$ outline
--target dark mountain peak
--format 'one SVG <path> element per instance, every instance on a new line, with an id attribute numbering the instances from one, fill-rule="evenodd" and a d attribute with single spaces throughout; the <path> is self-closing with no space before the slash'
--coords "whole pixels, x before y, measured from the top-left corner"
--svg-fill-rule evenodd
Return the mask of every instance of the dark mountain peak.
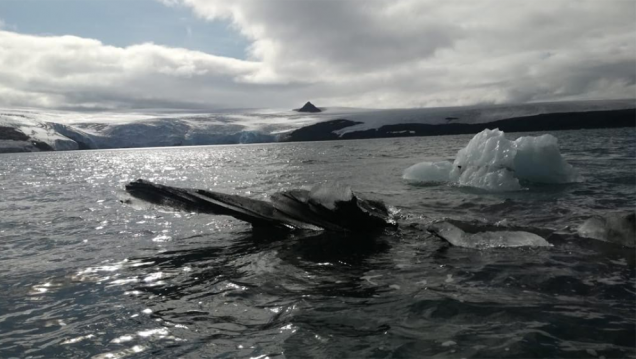
<path id="1" fill-rule="evenodd" d="M 301 112 L 321 112 L 321 110 L 308 101 L 302 108 L 298 109 L 294 110 L 296 111 Z"/>

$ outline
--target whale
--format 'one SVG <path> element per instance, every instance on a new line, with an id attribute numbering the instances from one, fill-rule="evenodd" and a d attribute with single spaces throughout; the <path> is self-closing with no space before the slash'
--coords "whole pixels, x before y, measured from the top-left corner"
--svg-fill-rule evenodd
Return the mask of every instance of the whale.
<path id="1" fill-rule="evenodd" d="M 321 231 L 329 233 L 352 235 L 377 234 L 388 229 L 397 230 L 397 223 L 392 217 L 388 208 L 382 201 L 367 199 L 338 184 L 326 184 L 316 186 L 310 190 L 304 189 L 294 189 L 281 191 L 271 195 L 268 202 L 237 195 L 208 190 L 176 187 L 154 183 L 143 179 L 139 179 L 126 185 L 125 190 L 131 197 L 153 204 L 185 211 L 216 215 L 225 215 L 250 224 L 257 231 L 274 229 L 288 231 Z M 552 246 L 542 238 L 532 233 L 517 231 L 484 232 L 476 234 L 469 234 L 449 223 L 436 223 L 427 228 L 428 232 L 443 240 L 452 246 L 474 249 L 484 249 L 500 247 Z"/>
<path id="2" fill-rule="evenodd" d="M 397 226 L 385 204 L 381 201 L 366 199 L 352 192 L 347 188 L 317 187 L 311 190 L 297 189 L 283 191 L 273 194 L 268 202 L 241 196 L 200 189 L 172 187 L 140 179 L 129 183 L 125 187 L 126 192 L 135 198 L 154 204 L 186 211 L 218 215 L 226 215 L 251 224 L 255 228 L 274 228 L 288 230 L 320 230 L 345 233 L 363 233 L 377 231 Z"/>
<path id="3" fill-rule="evenodd" d="M 350 235 L 378 234 L 387 230 L 399 230 L 398 224 L 387 207 L 382 201 L 365 198 L 340 185 L 328 184 L 316 186 L 310 190 L 304 189 L 294 189 L 277 192 L 271 195 L 267 201 L 209 190 L 176 187 L 154 183 L 143 179 L 139 179 L 126 185 L 125 190 L 132 197 L 150 203 L 185 211 L 216 215 L 225 215 L 250 224 L 254 230 L 272 229 L 288 231 L 320 231 Z M 498 248 L 527 247 L 550 247 L 553 245 L 537 234 L 513 228 L 486 226 L 482 228 L 463 223 L 461 229 L 459 222 L 448 219 L 441 222 L 435 222 L 425 226 L 427 232 L 453 246 L 478 250 Z M 606 241 L 629 247 L 634 247 L 636 226 L 633 213 L 592 217 L 578 229 L 578 236 Z M 128 199 L 123 203 L 132 203 Z"/>

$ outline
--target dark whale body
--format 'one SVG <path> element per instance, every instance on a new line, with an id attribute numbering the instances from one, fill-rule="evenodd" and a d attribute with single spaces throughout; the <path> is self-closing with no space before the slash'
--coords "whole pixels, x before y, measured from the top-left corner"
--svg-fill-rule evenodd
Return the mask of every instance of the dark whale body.
<path id="1" fill-rule="evenodd" d="M 390 218 L 387 207 L 380 201 L 367 200 L 355 195 L 346 201 L 336 201 L 333 208 L 329 208 L 312 197 L 310 191 L 298 189 L 280 192 L 271 196 L 271 202 L 262 201 L 239 196 L 204 190 L 173 187 L 157 184 L 142 179 L 126 184 L 126 190 L 131 196 L 154 204 L 176 208 L 181 210 L 218 215 L 227 215 L 251 224 L 256 228 L 268 227 L 286 229 L 324 230 L 338 232 L 372 232 L 388 227 L 394 227 L 395 223 Z"/>
<path id="2" fill-rule="evenodd" d="M 281 229 L 286 231 L 299 230 L 321 231 L 337 235 L 344 234 L 348 237 L 355 235 L 376 234 L 387 228 L 396 228 L 397 224 L 392 219 L 386 206 L 380 201 L 367 200 L 351 193 L 332 202 L 326 201 L 312 191 L 297 189 L 284 191 L 273 194 L 268 202 L 234 195 L 199 189 L 181 188 L 157 184 L 140 179 L 126 185 L 126 191 L 133 197 L 155 204 L 187 211 L 218 215 L 227 215 L 251 224 L 254 229 Z M 449 221 L 437 222 L 427 226 L 426 230 L 454 246 L 477 249 L 512 247 L 547 247 L 553 246 L 541 236 L 518 228 L 499 228 L 495 230 L 487 226 L 480 225 L 473 228 L 469 224 Z M 634 248 L 634 233 L 636 226 L 633 212 L 625 216 L 618 216 L 602 220 L 600 225 L 595 225 L 599 221 L 595 216 L 578 229 L 580 236 L 603 240 Z M 593 236 L 597 232 L 602 233 L 602 237 Z M 327 193 L 333 189 L 328 186 Z"/>

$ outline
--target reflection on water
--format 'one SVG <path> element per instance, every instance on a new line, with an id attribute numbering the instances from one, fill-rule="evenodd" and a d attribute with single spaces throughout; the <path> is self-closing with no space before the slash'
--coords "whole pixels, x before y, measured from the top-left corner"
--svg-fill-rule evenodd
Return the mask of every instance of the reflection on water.
<path id="1" fill-rule="evenodd" d="M 585 183 L 568 186 L 535 186 L 519 193 L 491 194 L 445 185 L 418 187 L 401 182 L 401 170 L 420 161 L 450 158 L 468 140 L 467 136 L 292 144 L 3 155 L 0 165 L 0 213 L 0 350 L 1 358 L 242 357 L 246 358 L 419 357 L 635 357 L 635 254 L 607 243 L 578 238 L 571 231 L 591 213 L 607 210 L 631 210 L 636 200 L 635 135 L 618 130 L 558 132 L 563 154 L 587 177 Z M 181 213 L 123 202 L 123 184 L 139 177 L 178 186 L 206 188 L 263 199 L 275 191 L 333 179 L 347 183 L 363 195 L 383 199 L 397 210 L 402 229 L 371 237 L 308 233 L 252 232 L 249 226 L 230 218 Z M 445 217 L 462 221 L 466 226 L 503 225 L 523 227 L 546 237 L 554 248 L 476 251 L 451 247 L 423 231 L 426 223 Z"/>

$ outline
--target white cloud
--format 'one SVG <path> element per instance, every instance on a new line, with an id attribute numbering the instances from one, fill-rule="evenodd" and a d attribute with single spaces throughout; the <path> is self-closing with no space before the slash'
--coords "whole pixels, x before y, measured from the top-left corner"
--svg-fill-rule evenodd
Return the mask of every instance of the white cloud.
<path id="1" fill-rule="evenodd" d="M 122 48 L 104 45 L 98 41 L 70 36 L 48 37 L 25 35 L 0 30 L 0 93 L 4 94 L 0 100 L 3 105 L 16 106 L 71 107 L 75 106 L 116 108 L 153 105 L 159 107 L 163 101 L 168 105 L 206 107 L 239 105 L 243 102 L 234 98 L 234 93 L 243 86 L 240 79 L 258 70 L 258 63 L 211 55 L 199 52 L 165 47 L 151 44 L 144 44 Z"/>
<path id="2" fill-rule="evenodd" d="M 251 41 L 248 60 L 231 59 L 198 52 L 146 44 L 124 48 L 106 46 L 94 40 L 71 37 L 38 37 L 0 31 L 0 104 L 32 106 L 159 107 L 254 107 L 293 106 L 310 99 L 320 104 L 372 107 L 403 107 L 601 98 L 636 97 L 636 8 L 631 1 L 562 0 L 558 1 L 462 1 L 404 0 L 341 1 L 295 0 L 158 0 L 170 6 L 188 6 L 199 16 L 209 20 L 228 19 L 239 32 Z"/>
<path id="3" fill-rule="evenodd" d="M 243 34 L 254 41 L 251 50 L 253 58 L 263 62 L 263 69 L 256 75 L 255 80 L 272 79 L 283 81 L 302 81 L 348 87 L 359 84 L 344 97 L 344 101 L 365 105 L 381 102 L 381 106 L 401 105 L 458 104 L 481 102 L 529 101 L 588 96 L 592 93 L 599 96 L 634 96 L 635 68 L 636 9 L 631 1 L 507 1 L 497 0 L 475 2 L 457 1 L 442 2 L 429 0 L 377 1 L 335 1 L 181 0 L 181 4 L 192 7 L 197 14 L 208 19 L 230 18 Z M 368 101 L 367 95 L 375 97 L 376 101 Z M 337 87 L 336 92 L 347 92 Z"/>

